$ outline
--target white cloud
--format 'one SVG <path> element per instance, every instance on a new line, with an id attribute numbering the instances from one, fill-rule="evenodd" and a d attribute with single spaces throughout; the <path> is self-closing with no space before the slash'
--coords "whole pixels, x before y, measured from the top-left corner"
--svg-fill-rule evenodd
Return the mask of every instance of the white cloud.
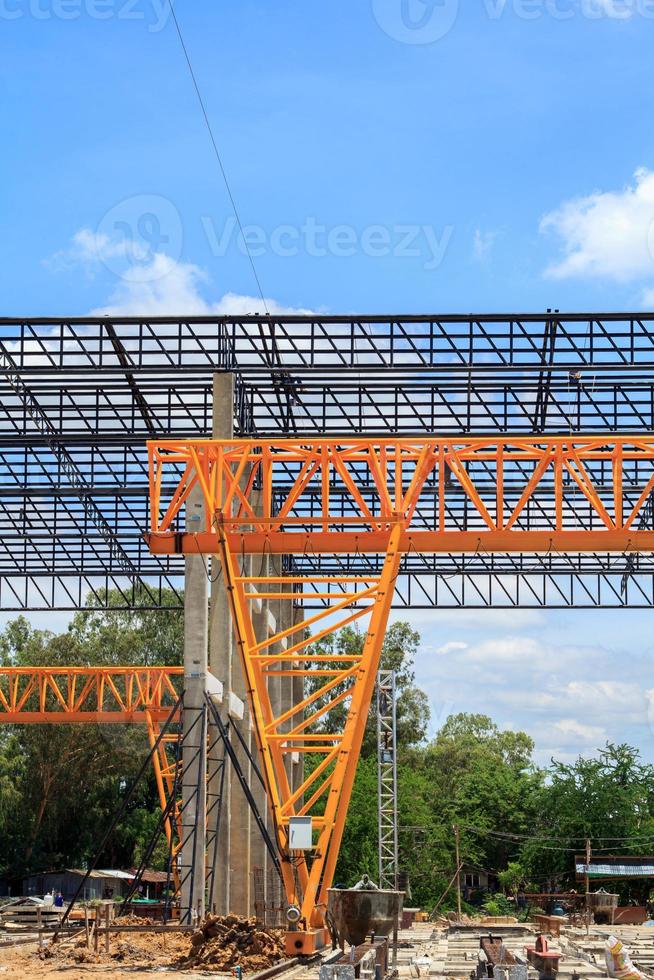
<path id="1" fill-rule="evenodd" d="M 643 693 L 638 684 L 626 682 L 614 679 L 590 681 L 572 681 L 565 685 L 561 693 L 562 697 L 578 710 L 591 709 L 603 715 L 607 713 L 622 713 L 642 706 Z"/>
<path id="2" fill-rule="evenodd" d="M 143 245 L 124 238 L 112 238 L 103 233 L 81 228 L 73 237 L 68 248 L 56 253 L 47 263 L 54 271 L 62 271 L 79 266 L 92 273 L 104 265 L 117 274 L 117 283 L 106 304 L 92 310 L 91 315 L 125 315 L 236 315 L 250 313 L 264 313 L 266 309 L 272 314 L 309 314 L 310 310 L 285 306 L 270 298 L 265 299 L 228 292 L 218 299 L 211 299 L 206 294 L 209 289 L 209 278 L 205 270 L 194 264 L 176 259 L 163 252 L 149 250 Z"/>
<path id="3" fill-rule="evenodd" d="M 581 723 L 575 719 L 569 718 L 564 718 L 554 723 L 554 728 L 563 735 L 578 741 L 600 743 L 606 739 L 606 731 L 602 726 L 588 725 Z"/>
<path id="4" fill-rule="evenodd" d="M 490 715 L 500 727 L 524 730 L 535 740 L 536 763 L 547 766 L 552 757 L 562 761 L 594 756 L 607 740 L 638 746 L 646 760 L 654 759 L 654 659 L 650 654 L 650 626 L 635 611 L 620 618 L 591 612 L 541 612 L 538 623 L 520 623 L 520 610 L 503 610 L 500 618 L 470 611 L 447 617 L 443 611 L 419 622 L 423 640 L 416 659 L 416 682 L 426 691 L 433 713 L 430 731 L 435 733 L 450 713 L 477 712 Z M 408 615 L 413 624 L 416 612 Z"/>
<path id="5" fill-rule="evenodd" d="M 642 167 L 635 173 L 633 183 L 618 191 L 596 191 L 586 196 L 572 199 L 544 216 L 540 224 L 540 232 L 552 232 L 561 239 L 563 256 L 546 269 L 546 276 L 554 279 L 603 277 L 620 282 L 627 282 L 645 278 L 654 278 L 654 172 Z"/>
<path id="6" fill-rule="evenodd" d="M 468 649 L 468 644 L 461 641 L 450 641 L 437 648 L 435 652 L 440 655 L 446 655 L 450 653 L 460 652 Z"/>
<path id="7" fill-rule="evenodd" d="M 120 281 L 112 293 L 107 304 L 91 311 L 95 315 L 115 315 L 144 314 L 153 315 L 176 314 L 201 315 L 211 312 L 211 307 L 201 293 L 201 285 L 206 282 L 206 275 L 198 266 L 173 259 L 163 253 L 157 253 L 147 262 L 140 266 L 142 278 L 125 278 Z"/>
<path id="8" fill-rule="evenodd" d="M 549 658 L 549 651 L 545 648 L 534 638 L 521 636 L 507 636 L 494 639 L 490 639 L 470 648 L 467 655 L 469 659 L 484 663 L 496 663 L 517 662 L 531 668 Z"/>
<path id="9" fill-rule="evenodd" d="M 83 264 L 89 272 L 93 266 L 113 260 L 120 259 L 140 265 L 146 264 L 149 258 L 148 250 L 143 244 L 123 238 L 111 238 L 106 234 L 83 227 L 74 234 L 68 247 L 58 251 L 45 261 L 45 265 L 53 271 L 65 271 Z"/>

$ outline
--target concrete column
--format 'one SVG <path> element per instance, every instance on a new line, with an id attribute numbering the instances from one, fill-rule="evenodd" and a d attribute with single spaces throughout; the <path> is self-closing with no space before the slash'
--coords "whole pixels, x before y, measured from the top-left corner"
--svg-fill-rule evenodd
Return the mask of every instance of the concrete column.
<path id="1" fill-rule="evenodd" d="M 229 876 L 229 911 L 237 915 L 247 916 L 251 913 L 252 885 L 251 862 L 251 813 L 235 774 L 230 768 L 229 774 L 231 785 L 229 858 L 227 867 Z M 237 651 L 234 651 L 231 674 L 231 692 L 245 703 L 244 716 L 242 720 L 231 717 L 231 724 L 239 729 L 251 752 L 251 731 L 250 714 L 245 685 Z M 233 742 L 240 765 L 246 776 L 248 785 L 252 786 L 252 776 L 250 763 L 246 753 L 238 742 Z"/>
<path id="2" fill-rule="evenodd" d="M 264 840 L 254 823 L 251 827 L 250 847 L 252 892 L 251 897 L 251 911 L 254 912 L 254 869 L 261 868 L 263 873 L 263 896 L 264 903 L 269 901 L 267 890 L 268 855 Z M 262 639 L 268 631 L 270 619 L 270 604 L 268 600 L 254 600 L 251 608 L 255 635 Z M 265 789 L 253 774 L 251 788 L 260 812 L 265 820 L 268 831 L 274 838 L 274 832 Z M 250 570 L 254 576 L 269 574 L 269 556 L 254 556 L 250 557 Z M 263 768 L 263 762 L 259 754 L 255 733 L 251 723 L 250 734 L 253 755 L 261 771 Z"/>
<path id="3" fill-rule="evenodd" d="M 225 777 L 220 828 L 216 851 L 216 871 L 210 905 L 220 914 L 231 912 L 242 915 L 254 914 L 253 866 L 267 868 L 267 853 L 235 776 L 229 767 Z M 239 656 L 234 640 L 233 627 L 218 558 L 212 560 L 212 575 L 209 644 L 209 667 L 224 688 L 223 714 L 227 715 L 231 693 L 247 703 L 242 723 L 230 718 L 232 725 L 238 724 L 253 756 L 257 758 L 257 749 Z M 213 402 L 213 439 L 233 439 L 234 380 L 231 374 L 214 375 Z M 294 613 L 292 602 L 253 602 L 251 610 L 256 637 L 260 639 L 291 624 Z M 290 678 L 271 678 L 271 697 L 275 713 L 280 714 L 292 705 L 301 688 Z M 244 574 L 278 574 L 282 560 L 259 556 L 246 556 L 238 561 L 244 564 Z M 250 777 L 250 785 L 261 812 L 267 816 L 270 831 L 272 827 L 265 792 L 251 772 L 247 758 L 236 742 L 241 764 Z M 292 782 L 296 783 L 303 768 L 303 759 L 293 765 L 289 755 L 287 764 Z"/>
<path id="4" fill-rule="evenodd" d="M 184 639 L 184 684 L 183 731 L 185 735 L 182 754 L 182 843 L 179 869 L 182 883 L 181 894 L 181 914 L 183 922 L 191 923 L 195 916 L 202 918 L 205 912 L 206 789 L 206 691 L 208 624 L 208 583 L 205 564 L 202 555 L 192 555 L 185 558 Z M 204 499 L 200 489 L 196 487 L 189 496 L 186 507 L 186 533 L 198 533 L 206 528 Z"/>
<path id="5" fill-rule="evenodd" d="M 252 871 L 252 823 L 250 811 L 235 774 L 229 765 L 225 776 L 221 818 L 217 847 L 217 865 L 211 904 L 219 914 L 233 913 L 245 916 L 252 914 L 254 902 Z M 224 686 L 224 718 L 230 714 L 230 701 L 232 694 L 246 705 L 242 720 L 231 713 L 229 719 L 231 725 L 238 728 L 251 753 L 257 752 L 251 728 L 251 719 L 243 674 L 234 638 L 233 624 L 218 558 L 212 561 L 212 574 L 209 654 L 210 670 Z M 234 389 L 234 377 L 229 374 L 214 375 L 213 400 L 213 439 L 233 439 Z M 250 763 L 246 753 L 235 738 L 233 744 L 240 764 L 252 789 L 253 783 Z M 253 558 L 246 556 L 238 561 L 243 563 L 243 574 L 250 574 Z"/>
<path id="6" fill-rule="evenodd" d="M 209 645 L 209 669 L 223 685 L 223 719 L 227 720 L 230 693 L 232 689 L 232 662 L 234 654 L 233 626 L 219 558 L 215 555 L 211 560 L 211 591 Z M 216 849 L 216 866 L 213 878 L 213 892 L 210 898 L 210 907 L 220 914 L 227 914 L 231 909 L 230 849 L 232 810 L 232 788 L 235 794 L 241 793 L 238 786 L 232 786 L 233 776 L 228 762 L 224 780 L 219 832 Z M 213 412 L 212 437 L 218 439 L 231 439 L 233 434 L 234 379 L 232 374 L 216 374 L 213 380 Z M 211 786 L 209 791 L 217 793 L 218 787 Z"/>

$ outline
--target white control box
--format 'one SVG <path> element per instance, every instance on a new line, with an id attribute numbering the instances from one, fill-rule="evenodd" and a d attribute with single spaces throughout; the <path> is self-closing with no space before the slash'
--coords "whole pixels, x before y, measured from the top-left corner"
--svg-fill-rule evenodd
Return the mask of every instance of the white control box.
<path id="1" fill-rule="evenodd" d="M 309 850 L 313 848 L 312 835 L 312 818 L 305 816 L 292 816 L 289 820 L 289 848 L 292 850 Z"/>

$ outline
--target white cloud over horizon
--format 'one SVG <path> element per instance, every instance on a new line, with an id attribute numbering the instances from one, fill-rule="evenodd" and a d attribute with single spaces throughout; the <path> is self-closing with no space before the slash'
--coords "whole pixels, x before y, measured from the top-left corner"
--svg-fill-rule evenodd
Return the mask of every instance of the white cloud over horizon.
<path id="1" fill-rule="evenodd" d="M 642 167 L 635 171 L 632 182 L 618 190 L 597 190 L 584 196 L 571 198 L 543 216 L 540 225 L 540 233 L 553 235 L 559 240 L 561 255 L 545 268 L 545 277 L 553 280 L 602 278 L 620 284 L 643 282 L 642 300 L 646 305 L 654 300 L 654 171 Z"/>
<path id="2" fill-rule="evenodd" d="M 92 277 L 105 266 L 116 275 L 116 282 L 106 302 L 89 311 L 93 316 L 146 315 L 239 315 L 265 312 L 264 304 L 270 314 L 311 314 L 312 310 L 287 306 L 274 299 L 241 294 L 229 291 L 216 299 L 210 298 L 211 282 L 206 270 L 195 264 L 177 259 L 161 251 L 152 251 L 141 243 L 82 228 L 74 234 L 68 247 L 59 251 L 46 260 L 46 265 L 54 272 L 62 272 L 81 267 Z"/>
<path id="3" fill-rule="evenodd" d="M 458 621 L 434 612 L 431 627 L 424 617 L 407 616 L 421 632 L 422 642 L 416 661 L 416 683 L 426 691 L 432 711 L 431 731 L 433 735 L 451 713 L 472 712 L 487 714 L 503 729 L 524 730 L 535 740 L 535 760 L 541 765 L 548 765 L 552 757 L 564 762 L 595 755 L 609 741 L 628 742 L 641 750 L 644 758 L 654 760 L 654 658 L 649 644 L 646 620 L 634 612 L 604 613 L 603 629 L 598 626 L 599 611 L 541 612 L 539 621 L 523 620 L 518 629 L 508 630 L 506 622 L 493 616 L 495 610 L 478 611 L 474 620 L 461 610 Z M 522 611 L 513 610 L 518 625 Z M 632 626 L 625 631 L 625 616 Z"/>

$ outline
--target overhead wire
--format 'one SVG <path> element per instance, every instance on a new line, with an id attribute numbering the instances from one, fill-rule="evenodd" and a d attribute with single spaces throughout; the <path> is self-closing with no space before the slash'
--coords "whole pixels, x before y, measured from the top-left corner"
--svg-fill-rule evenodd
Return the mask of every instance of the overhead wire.
<path id="1" fill-rule="evenodd" d="M 253 256 L 247 240 L 235 198 L 208 114 L 206 107 L 189 54 L 174 7 L 174 0 L 168 0 L 168 4 L 179 41 L 189 72 L 209 137 L 240 233 L 241 237 L 256 284 L 266 315 L 270 314 L 257 271 Z"/>
<path id="2" fill-rule="evenodd" d="M 586 839 L 592 842 L 612 842 L 614 846 L 634 844 L 649 846 L 654 845 L 654 841 L 651 836 L 635 837 L 597 837 L 593 838 L 568 836 L 546 837 L 485 829 L 466 826 L 462 826 L 462 829 L 480 836 L 487 836 L 515 843 L 535 843 L 544 845 L 575 841 L 585 843 Z M 543 846 L 542 849 L 575 853 L 579 848 L 569 847 L 559 847 Z M 592 847 L 595 854 L 614 849 L 609 847 Z M 630 855 L 618 855 L 627 858 Z"/>

